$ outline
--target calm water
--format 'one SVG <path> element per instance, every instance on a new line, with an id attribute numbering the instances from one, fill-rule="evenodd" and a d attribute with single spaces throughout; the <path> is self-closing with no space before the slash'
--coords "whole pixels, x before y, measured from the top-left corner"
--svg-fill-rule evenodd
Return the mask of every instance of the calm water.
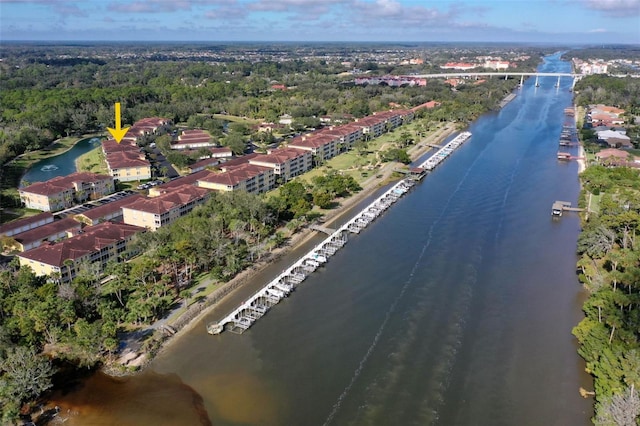
<path id="1" fill-rule="evenodd" d="M 31 167 L 23 177 L 23 181 L 31 183 L 45 181 L 54 177 L 61 176 L 65 176 L 70 174 L 76 172 L 75 160 L 80 156 L 92 150 L 100 145 L 100 139 L 96 137 L 83 139 L 78 142 L 69 150 L 59 155 L 38 161 Z"/>
<path id="2" fill-rule="evenodd" d="M 213 337 L 205 333 L 205 322 L 219 318 L 219 313 L 206 319 L 155 360 L 151 370 L 137 377 L 117 382 L 97 375 L 77 392 L 60 400 L 83 414 L 69 424 L 251 425 L 588 425 L 592 402 L 579 397 L 579 386 L 591 387 L 570 330 L 580 320 L 583 295 L 575 275 L 575 246 L 579 228 L 578 218 L 569 214 L 554 222 L 549 213 L 554 199 L 576 201 L 579 190 L 576 165 L 556 161 L 564 108 L 571 104 L 568 78 L 559 90 L 553 87 L 556 78 L 543 78 L 538 89 L 529 81 L 515 99 L 499 113 L 485 116 L 470 127 L 474 136 L 448 160 L 360 235 L 353 236 L 345 248 L 303 283 L 289 300 L 282 302 L 241 336 L 228 333 Z M 553 56 L 540 67 L 541 71 L 569 71 L 569 65 Z"/>

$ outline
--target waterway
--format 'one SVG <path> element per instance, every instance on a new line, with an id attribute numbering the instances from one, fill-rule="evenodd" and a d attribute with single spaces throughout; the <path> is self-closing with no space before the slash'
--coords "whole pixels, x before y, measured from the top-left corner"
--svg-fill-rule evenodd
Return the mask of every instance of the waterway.
<path id="1" fill-rule="evenodd" d="M 555 88 L 556 78 L 541 78 L 537 89 L 529 79 L 513 101 L 498 113 L 485 115 L 471 126 L 472 138 L 361 234 L 352 236 L 348 244 L 300 286 L 290 299 L 280 303 L 242 335 L 227 333 L 215 336 L 206 335 L 205 324 L 221 317 L 216 311 L 164 351 L 141 376 L 115 380 L 97 374 L 57 402 L 76 413 L 67 424 L 183 425 L 588 425 L 592 412 L 591 401 L 579 397 L 579 387 L 593 388 L 570 331 L 581 318 L 581 306 L 585 296 L 575 276 L 575 249 L 580 220 L 573 213 L 554 220 L 549 213 L 553 200 L 578 200 L 577 164 L 556 161 L 564 108 L 571 104 L 570 79 Z M 556 55 L 546 58 L 539 71 L 567 72 L 571 66 Z"/>
<path id="2" fill-rule="evenodd" d="M 100 138 L 92 137 L 80 140 L 71 148 L 63 153 L 55 156 L 40 160 L 33 164 L 25 174 L 21 181 L 32 183 L 45 181 L 58 176 L 65 176 L 70 174 L 76 172 L 75 160 L 80 156 L 90 151 L 100 145 Z"/>

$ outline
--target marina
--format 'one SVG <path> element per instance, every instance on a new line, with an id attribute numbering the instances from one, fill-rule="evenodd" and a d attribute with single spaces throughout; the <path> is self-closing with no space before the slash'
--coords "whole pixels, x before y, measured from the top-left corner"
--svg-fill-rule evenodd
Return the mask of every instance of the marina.
<path id="1" fill-rule="evenodd" d="M 254 322 L 263 316 L 274 306 L 293 292 L 296 287 L 347 243 L 349 234 L 358 234 L 413 187 L 418 182 L 414 175 L 410 175 L 394 185 L 338 229 L 334 231 L 328 228 L 315 225 L 311 229 L 330 234 L 327 238 L 313 248 L 279 275 L 255 293 L 229 314 L 219 321 L 208 323 L 206 327 L 208 334 L 221 334 L 225 330 L 240 334 L 252 326 Z M 462 132 L 419 166 L 420 169 L 432 170 L 472 136 L 470 132 Z"/>
<path id="2" fill-rule="evenodd" d="M 451 141 L 441 148 L 424 162 L 418 166 L 428 171 L 432 170 L 436 167 L 443 161 L 455 150 L 465 142 L 471 137 L 471 133 L 466 131 L 462 132 Z"/>

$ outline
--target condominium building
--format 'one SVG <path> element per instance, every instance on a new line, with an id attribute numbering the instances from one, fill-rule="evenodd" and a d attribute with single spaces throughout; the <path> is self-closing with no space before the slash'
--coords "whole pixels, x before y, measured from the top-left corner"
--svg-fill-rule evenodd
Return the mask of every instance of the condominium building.
<path id="1" fill-rule="evenodd" d="M 196 206 L 204 203 L 208 199 L 210 192 L 206 189 L 187 184 L 167 191 L 156 197 L 139 199 L 122 207 L 123 217 L 123 221 L 128 224 L 146 228 L 154 231 L 161 227 L 169 224 L 190 212 Z"/>
<path id="2" fill-rule="evenodd" d="M 29 208 L 45 211 L 58 211 L 72 206 L 90 199 L 98 199 L 115 191 L 114 179 L 110 176 L 87 172 L 77 172 L 66 176 L 56 177 L 47 181 L 35 183 L 19 190 L 21 201 Z"/>
<path id="3" fill-rule="evenodd" d="M 80 263 L 85 263 L 92 266 L 97 273 L 101 274 L 109 261 L 114 260 L 119 261 L 122 253 L 126 251 L 131 240 L 136 233 L 144 231 L 144 228 L 121 223 L 106 222 L 92 227 L 86 227 L 83 232 L 73 237 L 54 243 L 45 243 L 36 248 L 23 252 L 17 256 L 21 266 L 30 266 L 37 276 L 49 275 L 62 282 L 68 282 L 76 276 Z"/>
<path id="4" fill-rule="evenodd" d="M 223 167 L 221 173 L 210 173 L 205 175 L 196 182 L 199 187 L 206 188 L 213 190 L 226 192 L 231 191 L 244 190 L 251 193 L 263 193 L 275 188 L 275 175 L 273 167 L 268 167 L 245 163 L 240 165 L 228 166 Z"/>
<path id="5" fill-rule="evenodd" d="M 249 164 L 272 168 L 275 175 L 280 177 L 282 182 L 286 182 L 297 176 L 310 170 L 313 166 L 313 160 L 312 153 L 309 151 L 290 148 L 279 148 L 270 151 L 266 154 L 260 154 L 249 160 Z"/>

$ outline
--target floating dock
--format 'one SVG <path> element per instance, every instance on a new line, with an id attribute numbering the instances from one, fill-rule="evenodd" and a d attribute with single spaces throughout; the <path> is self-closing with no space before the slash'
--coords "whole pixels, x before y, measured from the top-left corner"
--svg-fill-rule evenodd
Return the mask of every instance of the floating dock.
<path id="1" fill-rule="evenodd" d="M 418 167 L 428 171 L 432 170 L 436 167 L 443 161 L 455 150 L 470 138 L 472 134 L 466 131 L 461 133 L 457 136 L 451 141 L 441 148 Z"/>
<path id="2" fill-rule="evenodd" d="M 240 334 L 249 328 L 256 321 L 263 316 L 274 306 L 287 296 L 312 273 L 347 243 L 350 234 L 358 234 L 413 187 L 417 184 L 416 174 L 424 176 L 423 170 L 429 171 L 436 167 L 471 136 L 471 132 L 463 132 L 443 147 L 419 167 L 421 173 L 413 172 L 414 176 L 410 176 L 398 182 L 362 210 L 350 220 L 335 231 L 325 227 L 320 231 L 327 232 L 333 231 L 328 237 L 299 259 L 279 275 L 250 297 L 238 307 L 219 321 L 207 324 L 206 329 L 209 334 L 219 334 L 225 330 Z"/>

